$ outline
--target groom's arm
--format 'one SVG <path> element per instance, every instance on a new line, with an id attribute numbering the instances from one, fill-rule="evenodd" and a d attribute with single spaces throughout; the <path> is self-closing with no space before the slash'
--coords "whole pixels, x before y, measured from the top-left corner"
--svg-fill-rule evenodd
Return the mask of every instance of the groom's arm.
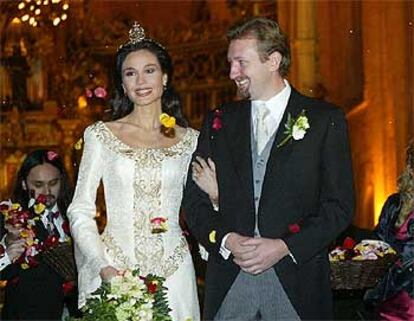
<path id="1" fill-rule="evenodd" d="M 298 233 L 290 234 L 282 238 L 285 243 L 296 260 L 298 264 L 304 263 L 326 247 L 351 223 L 354 210 L 353 176 L 350 153 L 346 121 L 344 113 L 340 109 L 334 108 L 330 108 L 325 112 L 329 113 L 329 117 L 326 121 L 326 128 L 323 139 L 321 148 L 318 150 L 321 154 L 320 178 L 321 183 L 319 189 L 319 205 L 314 213 L 309 213 L 300 225 L 300 230 Z"/>
<path id="2" fill-rule="evenodd" d="M 182 204 L 184 209 L 185 219 L 191 232 L 196 238 L 206 249 L 210 254 L 219 253 L 223 237 L 230 231 L 226 230 L 219 211 L 215 210 L 210 199 L 207 194 L 200 189 L 195 183 L 192 178 L 192 166 L 189 166 L 186 185 Z M 213 113 L 209 112 L 206 117 L 199 136 L 197 148 L 193 155 L 193 162 L 197 155 L 205 159 L 209 157 L 214 160 L 212 153 L 211 146 L 212 125 Z"/>

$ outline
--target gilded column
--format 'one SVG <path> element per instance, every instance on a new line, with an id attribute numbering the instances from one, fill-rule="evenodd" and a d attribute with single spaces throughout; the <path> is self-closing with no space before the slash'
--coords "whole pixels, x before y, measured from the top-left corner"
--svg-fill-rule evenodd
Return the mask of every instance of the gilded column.
<path id="1" fill-rule="evenodd" d="M 304 94 L 310 96 L 314 96 L 318 81 L 319 72 L 317 62 L 316 14 L 315 1 L 282 1 L 278 3 L 278 19 L 283 30 L 287 32 L 290 40 L 292 52 L 292 65 L 289 77 L 290 81 Z"/>

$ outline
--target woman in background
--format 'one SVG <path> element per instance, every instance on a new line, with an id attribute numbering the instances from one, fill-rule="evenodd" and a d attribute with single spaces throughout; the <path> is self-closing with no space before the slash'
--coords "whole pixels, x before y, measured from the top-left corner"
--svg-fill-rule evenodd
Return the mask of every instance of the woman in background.
<path id="1" fill-rule="evenodd" d="M 414 321 L 414 139 L 409 144 L 407 151 L 406 166 L 398 181 L 398 193 L 392 195 L 388 198 L 383 207 L 378 225 L 375 232 L 380 239 L 389 244 L 398 252 L 398 260 L 394 263 L 380 282 L 374 289 L 367 291 L 365 298 L 366 302 L 376 307 L 376 311 L 379 320 L 400 321 Z"/>

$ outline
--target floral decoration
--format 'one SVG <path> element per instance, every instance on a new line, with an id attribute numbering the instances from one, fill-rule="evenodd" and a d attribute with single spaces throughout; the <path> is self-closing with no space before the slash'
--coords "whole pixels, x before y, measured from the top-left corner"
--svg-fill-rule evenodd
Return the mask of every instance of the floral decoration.
<path id="1" fill-rule="evenodd" d="M 14 261 L 19 264 L 22 269 L 26 269 L 37 266 L 38 262 L 35 257 L 40 251 L 41 244 L 36 237 L 35 232 L 33 228 L 37 219 L 38 220 L 46 207 L 39 201 L 33 202 L 32 211 L 23 210 L 19 203 L 12 203 L 11 200 L 0 203 L 0 211 L 4 218 L 5 223 L 15 227 L 16 226 L 21 226 L 20 237 L 26 241 L 24 245 L 25 249 L 21 255 Z"/>
<path id="2" fill-rule="evenodd" d="M 38 260 L 36 256 L 43 251 L 56 247 L 59 243 L 59 236 L 55 235 L 50 235 L 43 241 L 39 240 L 36 235 L 35 228 L 36 221 L 40 220 L 41 216 L 45 213 L 47 200 L 47 196 L 40 194 L 36 199 L 31 198 L 29 202 L 29 209 L 24 211 L 19 203 L 13 203 L 12 200 L 0 202 L 0 212 L 4 217 L 5 224 L 15 227 L 20 226 L 20 237 L 25 240 L 24 249 L 23 253 L 13 262 L 19 264 L 22 269 L 27 269 L 35 267 L 39 264 Z M 70 237 L 68 235 L 64 241 L 70 241 Z"/>
<path id="3" fill-rule="evenodd" d="M 74 145 L 74 149 L 77 150 L 81 150 L 82 148 L 83 142 L 83 138 L 80 138 Z"/>
<path id="4" fill-rule="evenodd" d="M 294 118 L 293 118 L 289 112 L 288 117 L 286 124 L 285 122 L 285 130 L 284 134 L 288 135 L 277 145 L 278 148 L 283 146 L 284 145 L 292 138 L 295 140 L 299 140 L 303 139 L 307 131 L 310 127 L 308 119 L 305 113 L 305 110 L 302 110 L 298 117 Z"/>
<path id="5" fill-rule="evenodd" d="M 300 230 L 301 229 L 299 224 L 295 223 L 291 224 L 289 224 L 288 227 L 290 233 L 295 234 L 299 232 Z"/>
<path id="6" fill-rule="evenodd" d="M 368 260 L 376 260 L 383 257 L 387 255 L 396 255 L 395 250 L 388 244 L 382 241 L 378 240 L 363 240 L 357 244 L 356 241 L 349 237 L 346 237 L 342 245 L 338 246 L 329 253 L 329 259 L 331 262 L 347 260 L 353 260 L 357 261 Z"/>
<path id="7" fill-rule="evenodd" d="M 101 98 L 106 98 L 107 94 L 107 92 L 105 88 L 101 86 L 97 86 L 95 89 L 86 88 L 85 93 L 86 97 L 89 98 L 94 98 L 92 97 Z"/>
<path id="8" fill-rule="evenodd" d="M 163 217 L 155 217 L 150 220 L 151 226 L 151 232 L 154 234 L 164 233 L 164 232 L 168 231 L 168 219 Z"/>
<path id="9" fill-rule="evenodd" d="M 171 321 L 172 319 L 169 313 L 171 310 L 168 305 L 166 294 L 166 289 L 163 284 L 165 279 L 154 275 L 140 276 L 138 268 L 134 270 L 127 270 L 121 274 L 114 277 L 108 282 L 103 282 L 99 288 L 86 300 L 86 305 L 82 308 L 83 316 L 79 319 L 71 319 L 69 320 L 92 321 Z"/>
<path id="10" fill-rule="evenodd" d="M 217 231 L 213 230 L 209 233 L 209 239 L 210 243 L 214 243 L 212 244 L 216 243 L 216 232 Z"/>
<path id="11" fill-rule="evenodd" d="M 168 113 L 162 113 L 159 117 L 160 123 L 166 128 L 174 128 L 176 124 L 176 118 L 167 114 Z"/>
<path id="12" fill-rule="evenodd" d="M 59 154 L 54 151 L 48 151 L 47 154 L 47 159 L 50 161 L 52 161 L 58 158 L 59 158 Z"/>
<path id="13" fill-rule="evenodd" d="M 215 109 L 217 110 L 214 110 L 214 116 L 212 124 L 212 129 L 215 131 L 220 131 L 222 127 L 222 117 L 223 111 L 219 109 Z"/>
<path id="14" fill-rule="evenodd" d="M 62 289 L 64 294 L 67 295 L 71 293 L 75 288 L 76 286 L 75 287 L 75 282 L 73 281 L 67 281 L 62 284 Z"/>

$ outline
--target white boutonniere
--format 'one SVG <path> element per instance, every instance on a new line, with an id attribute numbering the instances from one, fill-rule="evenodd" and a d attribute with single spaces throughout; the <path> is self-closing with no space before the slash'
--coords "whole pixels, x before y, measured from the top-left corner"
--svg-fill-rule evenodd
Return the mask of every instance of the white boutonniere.
<path id="1" fill-rule="evenodd" d="M 288 117 L 286 124 L 285 122 L 285 129 L 286 129 L 284 133 L 287 135 L 277 146 L 278 148 L 283 146 L 284 145 L 292 138 L 295 140 L 299 140 L 303 139 L 307 131 L 310 127 L 308 119 L 306 115 L 305 114 L 305 110 L 302 110 L 300 114 L 299 114 L 297 118 L 293 118 L 289 112 Z"/>

